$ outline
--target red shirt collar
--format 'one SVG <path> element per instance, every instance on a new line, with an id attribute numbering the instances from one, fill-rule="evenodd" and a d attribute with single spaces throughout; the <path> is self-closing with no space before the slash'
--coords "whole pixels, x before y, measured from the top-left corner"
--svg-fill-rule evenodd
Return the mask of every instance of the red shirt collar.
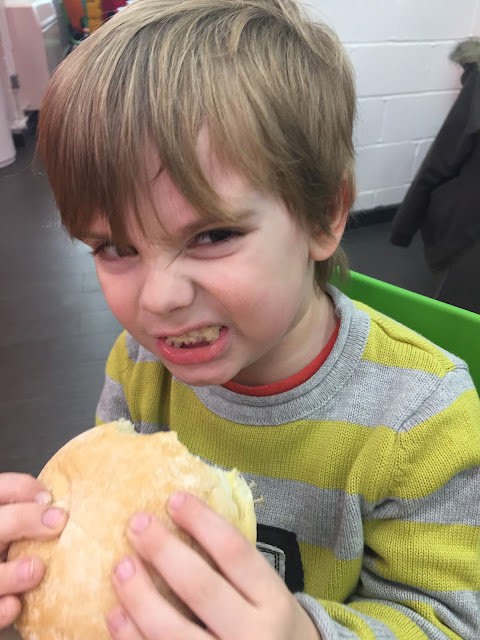
<path id="1" fill-rule="evenodd" d="M 270 396 L 286 392 L 299 386 L 305 382 L 317 372 L 329 356 L 332 350 L 338 335 L 340 324 L 340 319 L 337 324 L 328 342 L 316 358 L 303 369 L 297 373 L 283 380 L 273 383 L 256 386 L 249 386 L 240 384 L 230 381 L 222 385 L 227 389 L 239 394 L 251 396 Z"/>

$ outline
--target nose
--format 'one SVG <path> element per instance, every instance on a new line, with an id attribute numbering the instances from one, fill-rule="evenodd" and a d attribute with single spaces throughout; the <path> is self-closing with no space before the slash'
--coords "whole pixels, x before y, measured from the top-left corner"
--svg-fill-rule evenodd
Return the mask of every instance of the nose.
<path id="1" fill-rule="evenodd" d="M 185 272 L 181 272 L 174 262 L 168 265 L 151 264 L 147 267 L 144 276 L 139 303 L 141 310 L 156 315 L 165 315 L 187 307 L 193 303 L 195 296 L 195 285 L 191 277 Z"/>

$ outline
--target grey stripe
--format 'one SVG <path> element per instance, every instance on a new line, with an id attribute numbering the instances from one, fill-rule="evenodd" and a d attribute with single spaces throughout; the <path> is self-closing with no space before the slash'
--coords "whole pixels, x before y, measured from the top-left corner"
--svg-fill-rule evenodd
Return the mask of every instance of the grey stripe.
<path id="1" fill-rule="evenodd" d="M 391 601 L 374 598 L 366 600 L 354 597 L 351 602 L 372 602 L 387 606 L 398 611 L 407 617 L 418 626 L 421 631 L 423 631 L 429 640 L 451 640 L 451 637 L 447 635 L 436 626 L 408 607 L 396 603 Z M 461 636 L 462 640 L 470 640 L 470 636 L 467 637 Z M 397 639 L 396 635 L 392 636 Z"/>
<path id="2" fill-rule="evenodd" d="M 472 500 L 472 495 L 480 495 L 480 467 L 476 466 L 458 473 L 435 492 L 421 498 L 411 499 L 387 498 L 380 503 L 375 504 L 367 503 L 362 504 L 362 509 L 366 519 L 386 519 L 391 518 L 402 519 L 414 522 L 437 524 L 457 524 L 480 527 L 480 509 L 478 504 Z"/>
<path id="3" fill-rule="evenodd" d="M 446 350 L 438 345 L 435 345 L 454 365 L 459 368 L 464 368 L 462 369 L 468 370 L 468 364 L 463 360 L 454 354 Z"/>
<path id="4" fill-rule="evenodd" d="M 443 378 L 433 393 L 424 398 L 423 404 L 419 406 L 417 412 L 409 417 L 402 426 L 402 432 L 408 431 L 419 423 L 431 418 L 431 417 L 447 408 L 464 392 L 475 388 L 468 371 L 465 367 L 461 367 L 448 372 Z"/>
<path id="5" fill-rule="evenodd" d="M 160 365 L 160 360 L 152 353 L 139 344 L 129 333 L 126 333 L 126 345 L 127 353 L 129 358 L 133 363 L 148 362 L 158 362 Z"/>
<path id="6" fill-rule="evenodd" d="M 408 607 L 399 603 L 409 601 L 423 603 L 431 607 L 435 610 L 440 621 L 448 628 L 454 631 L 464 640 L 478 640 L 479 632 L 480 591 L 452 591 L 444 592 L 428 590 L 420 590 L 410 586 L 389 581 L 370 570 L 367 565 L 371 564 L 370 560 L 366 560 L 362 569 L 358 597 L 353 597 L 352 602 L 377 600 L 394 607 L 407 615 L 427 634 L 429 638 L 443 640 L 447 637 L 434 625 L 426 620 L 419 614 Z"/>
<path id="7" fill-rule="evenodd" d="M 314 395 L 321 395 L 321 389 L 308 390 L 299 398 L 304 404 L 302 419 L 311 420 L 339 421 L 374 428 L 380 424 L 398 432 L 406 432 L 422 422 L 435 416 L 450 406 L 464 391 L 475 388 L 466 369 L 457 369 L 446 374 L 442 381 L 434 374 L 417 370 L 397 368 L 367 361 L 360 361 L 357 365 L 352 379 L 332 397 L 330 401 L 322 404 Z M 210 410 L 224 418 L 233 420 L 232 410 L 242 412 L 240 423 L 274 425 L 288 421 L 286 408 L 280 404 L 277 412 L 275 407 L 265 406 L 262 398 L 249 398 L 241 396 L 245 406 L 234 405 L 235 398 L 227 397 L 228 391 L 222 388 L 198 387 L 193 389 L 197 396 Z M 280 394 L 269 398 L 270 400 L 287 394 Z M 313 410 L 306 409 L 313 406 Z"/>
<path id="8" fill-rule="evenodd" d="M 303 542 L 332 550 L 336 558 L 343 560 L 352 560 L 361 556 L 364 549 L 363 520 L 390 519 L 437 524 L 457 524 L 480 527 L 480 509 L 468 497 L 478 492 L 476 487 L 480 485 L 480 468 L 476 467 L 460 473 L 437 491 L 423 498 L 411 499 L 387 498 L 377 503 L 368 502 L 363 496 L 349 494 L 342 490 L 321 489 L 299 481 L 273 478 L 245 473 L 246 478 L 257 483 L 259 493 L 265 497 L 265 505 L 256 511 L 259 522 L 296 532 L 299 539 Z"/>
<path id="9" fill-rule="evenodd" d="M 169 431 L 170 429 L 168 425 L 160 425 L 156 423 L 151 423 L 143 420 L 136 423 L 136 429 L 139 433 L 144 434 L 152 434 L 161 431 Z"/>
<path id="10" fill-rule="evenodd" d="M 480 509 L 476 514 L 474 505 L 469 505 L 467 499 L 468 493 L 473 491 L 471 482 L 479 482 L 480 468 L 463 472 L 449 481 L 448 486 L 424 498 L 414 500 L 386 499 L 378 503 L 368 502 L 363 496 L 347 494 L 344 490 L 323 489 L 295 480 L 273 478 L 255 474 L 243 473 L 247 482 L 254 481 L 258 485 L 254 495 L 264 497 L 266 503 L 256 509 L 257 523 L 269 525 L 296 533 L 298 541 L 331 550 L 337 559 L 349 561 L 361 557 L 364 552 L 363 520 L 383 518 L 443 524 L 466 524 L 480 527 Z M 431 503 L 444 500 L 444 492 L 452 498 L 444 509 Z M 455 495 L 459 496 L 456 509 L 453 500 Z M 368 562 L 368 550 L 364 559 Z M 204 459 L 209 465 L 213 462 Z"/>
<path id="11" fill-rule="evenodd" d="M 357 496 L 351 496 L 340 490 L 323 490 L 299 481 L 276 479 L 244 473 L 247 482 L 254 480 L 258 486 L 257 492 L 265 497 L 265 504 L 256 510 L 257 519 L 260 524 L 266 524 L 297 533 L 299 541 L 326 548 L 331 549 L 336 557 L 342 560 L 354 560 L 363 554 L 363 537 L 360 502 Z"/>
<path id="12" fill-rule="evenodd" d="M 373 617 L 358 611 L 347 606 L 347 608 L 361 618 L 365 622 L 367 623 L 373 632 L 376 639 L 381 640 L 397 640 L 397 636 L 395 634 L 387 625 L 376 618 Z"/>
<path id="13" fill-rule="evenodd" d="M 335 622 L 327 613 L 324 607 L 316 600 L 312 597 L 304 593 L 296 593 L 295 597 L 299 603 L 307 612 L 317 627 L 320 633 L 322 639 L 329 640 L 361 640 L 357 634 L 347 629 L 343 626 Z M 394 636 L 384 639 L 387 640 L 395 640 Z"/>
<path id="14" fill-rule="evenodd" d="M 382 425 L 388 427 L 397 432 L 411 415 L 413 410 L 420 406 L 439 383 L 438 376 L 417 370 L 396 368 L 368 361 L 361 361 L 356 368 L 355 375 L 350 381 L 348 386 L 344 388 L 324 407 L 315 407 L 307 419 L 345 422 L 373 428 Z M 459 384 L 454 384 L 449 394 L 449 404 L 454 400 L 459 388 Z M 439 404 L 432 406 L 432 416 L 439 412 L 442 408 Z"/>
<path id="15" fill-rule="evenodd" d="M 357 368 L 358 377 L 351 381 L 348 389 L 343 389 L 329 405 L 324 415 L 312 416 L 319 419 L 344 421 L 369 427 L 383 425 L 395 431 L 406 432 L 420 423 L 435 416 L 450 406 L 465 390 L 474 388 L 473 383 L 464 368 L 450 372 L 441 381 L 436 375 L 409 369 L 400 369 L 366 361 L 362 361 Z"/>
<path id="16" fill-rule="evenodd" d="M 125 395 L 124 389 L 122 385 L 107 375 L 105 377 L 105 383 L 97 406 L 96 415 L 104 422 L 109 422 L 123 418 L 132 420 Z"/>
<path id="17" fill-rule="evenodd" d="M 328 614 L 323 606 L 313 598 L 304 593 L 294 594 L 297 600 L 314 621 L 322 637 L 329 640 L 359 640 L 359 636 L 342 625 L 334 621 Z M 368 624 L 376 640 L 397 640 L 397 636 L 382 622 L 374 618 L 350 609 L 358 617 Z"/>
<path id="18" fill-rule="evenodd" d="M 478 640 L 478 609 L 479 603 L 472 600 L 470 592 L 427 592 L 431 597 L 415 590 L 410 592 L 405 589 L 399 592 L 395 591 L 390 583 L 386 583 L 388 589 L 378 597 L 379 594 L 374 592 L 371 597 L 352 597 L 351 603 L 373 602 L 393 608 L 407 617 L 421 629 L 430 640 L 450 640 L 448 636 L 436 626 L 408 607 L 400 604 L 394 600 L 411 600 L 433 606 L 441 622 L 448 628 L 454 631 L 463 640 Z M 318 603 L 314 598 L 305 594 L 296 594 L 296 599 L 305 609 L 313 619 L 323 637 L 334 640 L 354 639 L 359 638 L 356 634 L 335 622 L 329 617 L 323 606 Z M 377 640 L 397 640 L 395 633 L 386 625 L 379 620 L 358 611 L 347 605 L 343 605 L 357 615 L 369 625 Z M 452 615 L 452 609 L 458 612 L 459 616 Z M 467 600 L 469 605 L 465 606 Z"/>

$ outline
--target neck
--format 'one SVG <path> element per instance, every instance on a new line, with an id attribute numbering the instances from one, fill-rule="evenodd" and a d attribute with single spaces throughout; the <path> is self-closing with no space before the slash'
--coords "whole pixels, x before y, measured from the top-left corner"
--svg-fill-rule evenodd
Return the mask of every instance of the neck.
<path id="1" fill-rule="evenodd" d="M 232 381 L 247 386 L 258 386 L 278 382 L 296 374 L 303 369 L 321 352 L 328 342 L 336 326 L 337 319 L 335 314 L 333 300 L 323 291 L 317 294 L 312 303 L 304 313 L 300 320 L 296 319 L 294 326 L 288 331 L 282 344 L 275 350 L 274 355 L 267 356 L 261 363 L 257 361 L 254 368 L 247 368 L 243 370 Z"/>

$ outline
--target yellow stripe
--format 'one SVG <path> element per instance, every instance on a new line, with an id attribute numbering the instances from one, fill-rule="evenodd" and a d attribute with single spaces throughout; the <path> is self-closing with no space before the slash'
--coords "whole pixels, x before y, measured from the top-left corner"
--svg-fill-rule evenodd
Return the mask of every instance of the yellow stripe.
<path id="1" fill-rule="evenodd" d="M 419 613 L 424 618 L 430 622 L 443 632 L 446 636 L 452 640 L 461 640 L 461 638 L 448 627 L 447 627 L 442 623 L 433 607 L 421 602 L 412 601 L 403 601 L 400 603 Z"/>
<path id="2" fill-rule="evenodd" d="M 123 381 L 119 379 L 119 375 L 128 367 L 129 360 L 126 344 L 126 331 L 123 331 L 118 337 L 108 357 L 106 367 L 106 372 L 108 376 L 120 383 Z"/>
<path id="3" fill-rule="evenodd" d="M 367 544 L 377 555 L 375 562 L 376 571 L 386 579 L 408 584 L 421 589 L 444 591 L 471 590 L 473 584 L 480 585 L 480 565 L 478 553 L 480 546 L 480 528 L 466 525 L 431 524 L 393 520 L 364 521 L 364 533 Z"/>
<path id="4" fill-rule="evenodd" d="M 443 377 L 447 372 L 452 370 L 456 367 L 451 361 L 440 349 L 418 334 L 387 317 L 356 301 L 355 306 L 369 314 L 372 320 L 366 346 L 362 359 L 393 367 L 416 369 Z M 385 348 L 386 339 L 385 334 L 389 343 L 389 349 Z"/>
<path id="5" fill-rule="evenodd" d="M 396 488 L 396 495 L 401 498 L 416 498 L 428 495 L 436 491 L 452 477 L 461 471 L 480 464 L 480 432 L 478 428 L 478 402 L 476 391 L 472 389 L 465 392 L 442 412 L 423 422 L 399 436 L 401 445 L 406 453 L 406 464 L 404 471 L 402 484 Z"/>
<path id="6" fill-rule="evenodd" d="M 353 592 L 357 584 L 360 574 L 362 557 L 349 561 L 336 559 L 332 550 L 298 541 L 304 569 L 305 592 L 313 597 L 340 602 L 345 601 Z"/>
<path id="7" fill-rule="evenodd" d="M 246 472 L 305 482 L 322 489 L 340 489 L 352 494 L 362 494 L 370 503 L 380 500 L 394 490 L 396 496 L 407 499 L 419 498 L 434 492 L 460 470 L 480 464 L 480 448 L 479 435 L 473 427 L 478 402 L 475 390 L 466 391 L 441 413 L 398 436 L 389 428 L 382 426 L 371 428 L 344 422 L 301 421 L 261 429 L 236 423 L 214 415 L 200 403 L 192 390 L 171 380 L 165 369 L 157 362 L 132 364 L 127 356 L 125 332 L 119 338 L 107 366 L 107 372 L 113 378 L 116 371 L 118 378 L 128 367 L 128 385 L 125 389 L 128 405 L 133 419 L 168 425 L 178 431 L 180 440 L 191 450 L 206 458 L 228 467 L 236 466 Z M 400 465 L 404 466 L 401 485 L 392 487 L 393 477 Z M 452 446 L 447 449 L 443 444 L 449 440 Z M 437 446 L 437 439 L 442 439 L 442 446 Z M 164 385 L 172 386 L 171 394 Z M 192 415 L 196 425 L 192 429 Z"/>
<path id="8" fill-rule="evenodd" d="M 362 492 L 368 500 L 380 499 L 379 491 L 390 485 L 391 466 L 387 452 L 396 446 L 394 432 L 382 426 L 374 430 L 367 427 L 340 422 L 300 421 L 261 429 L 232 422 L 214 415 L 199 403 L 193 391 L 174 383 L 172 387 L 171 414 L 171 427 L 177 431 L 179 438 L 188 448 L 203 457 L 229 468 L 236 466 L 244 472 L 304 482 L 322 489 L 345 489 L 350 493 Z M 365 479 L 365 465 L 372 468 L 371 459 L 378 461 L 370 481 L 360 487 L 359 478 Z M 188 415 L 195 415 L 195 429 L 188 422 Z"/>
<path id="9" fill-rule="evenodd" d="M 158 362 L 143 362 L 139 363 L 130 363 L 128 379 L 128 386 L 124 387 L 131 416 L 134 421 L 142 421 L 160 425 L 170 425 L 170 397 L 171 377 L 167 370 Z"/>
<path id="10" fill-rule="evenodd" d="M 349 605 L 350 608 L 361 613 L 372 617 L 382 622 L 394 633 L 396 638 L 408 638 L 408 640 L 428 640 L 428 636 L 406 615 L 390 606 L 375 602 L 369 601 L 363 602 L 356 602 Z M 457 640 L 461 640 L 456 636 L 450 636 Z"/>
<path id="11" fill-rule="evenodd" d="M 357 634 L 357 636 L 363 640 L 377 640 L 377 638 L 366 621 L 364 621 L 349 608 L 339 603 L 325 600 L 320 600 L 320 604 L 324 607 L 329 616 L 335 621 L 348 629 L 352 632 Z"/>

